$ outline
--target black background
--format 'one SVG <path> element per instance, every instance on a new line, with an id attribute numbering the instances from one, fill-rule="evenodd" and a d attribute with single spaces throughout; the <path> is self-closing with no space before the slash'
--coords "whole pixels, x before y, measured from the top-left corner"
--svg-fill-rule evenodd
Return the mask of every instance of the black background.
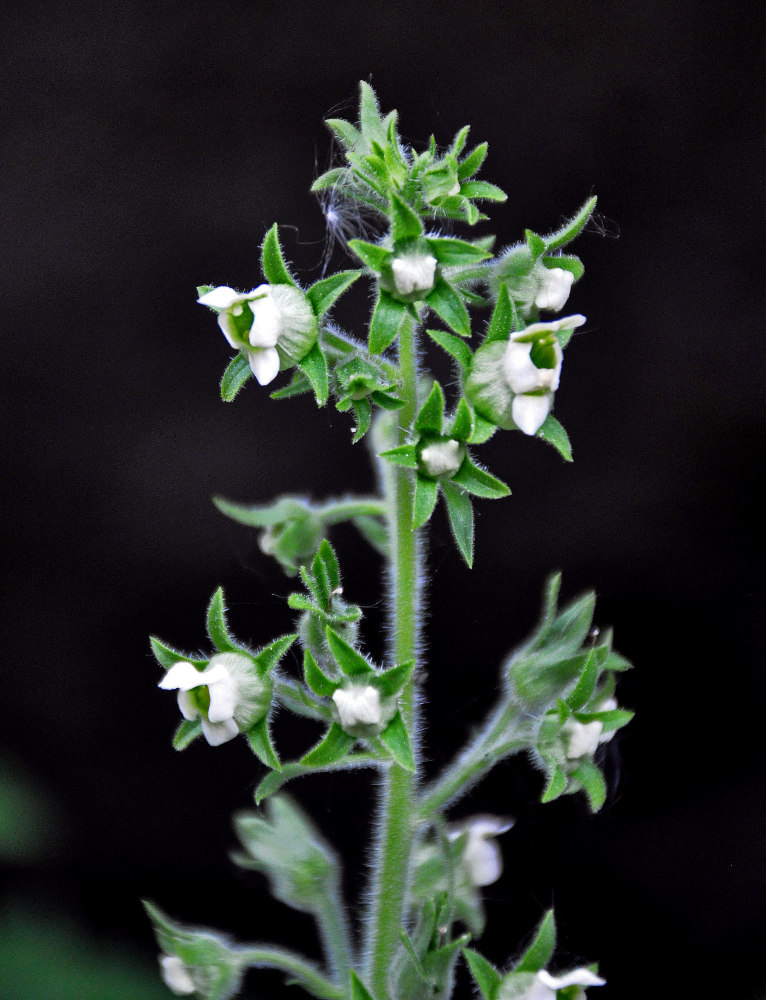
<path id="1" fill-rule="evenodd" d="M 187 649 L 204 645 L 204 607 L 216 585 L 225 585 L 235 631 L 257 645 L 290 628 L 287 583 L 246 531 L 220 517 L 208 500 L 213 492 L 251 503 L 292 491 L 320 497 L 373 486 L 364 446 L 350 447 L 347 417 L 303 399 L 275 404 L 253 382 L 232 406 L 219 402 L 217 382 L 230 354 L 211 316 L 195 304 L 195 284 L 257 285 L 259 242 L 274 220 L 305 284 L 320 276 L 325 223 L 308 185 L 331 161 L 326 115 L 354 117 L 358 79 L 371 79 L 385 109 L 399 108 L 402 135 L 421 148 L 432 131 L 443 144 L 466 122 L 491 148 L 482 176 L 511 192 L 481 229 L 510 244 L 528 227 L 545 232 L 596 192 L 601 216 L 575 246 L 588 270 L 568 304 L 588 316 L 587 333 L 572 342 L 555 408 L 575 445 L 573 467 L 540 442 L 502 433 L 481 449 L 481 459 L 515 490 L 509 501 L 479 504 L 476 569 L 461 566 L 440 510 L 432 529 L 428 692 L 435 710 L 426 750 L 433 769 L 453 751 L 495 696 L 497 663 L 534 623 L 544 577 L 561 567 L 567 598 L 592 585 L 599 592 L 598 622 L 615 626 L 617 647 L 639 666 L 623 683 L 622 699 L 639 717 L 607 751 L 610 803 L 593 819 L 577 798 L 539 807 L 539 777 L 523 762 L 505 765 L 454 812 L 510 812 L 518 824 L 503 840 L 506 874 L 489 892 L 490 927 L 481 948 L 504 963 L 552 901 L 561 919 L 561 965 L 599 958 L 611 997 L 678 996 L 696 986 L 734 998 L 758 996 L 764 896 L 762 515 L 753 480 L 762 459 L 763 99 L 757 84 L 762 25 L 743 7 L 702 3 L 387 3 L 193 3 L 18 5 L 3 23 L 3 228 L 5 235 L 1 407 L 5 452 L 3 745 L 44 783 L 63 810 L 59 850 L 44 867 L 5 873 L 4 882 L 118 941 L 137 941 L 149 957 L 155 949 L 136 899 L 150 895 L 177 916 L 253 937 L 310 937 L 310 922 L 269 900 L 260 879 L 238 875 L 229 862 L 231 810 L 248 806 L 258 771 L 242 740 L 213 751 L 200 743 L 181 756 L 168 748 L 177 713 L 146 650 L 148 632 Z M 294 786 L 325 832 L 348 850 L 348 895 L 357 897 L 368 838 L 366 782 L 355 775 Z M 368 647 L 383 653 L 377 565 L 350 530 L 335 535 L 346 568 L 347 594 L 368 607 Z M 358 288 L 337 311 L 337 320 L 360 331 L 367 315 L 367 292 Z M 285 757 L 310 742 L 316 731 L 288 722 L 278 737 Z M 279 978 L 264 973 L 252 995 L 277 995 Z"/>

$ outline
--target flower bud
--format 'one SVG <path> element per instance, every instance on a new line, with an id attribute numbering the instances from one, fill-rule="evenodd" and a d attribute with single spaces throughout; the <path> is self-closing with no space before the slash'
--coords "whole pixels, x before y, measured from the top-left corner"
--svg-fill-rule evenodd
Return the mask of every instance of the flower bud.
<path id="1" fill-rule="evenodd" d="M 431 441 L 420 449 L 420 468 L 423 473 L 433 479 L 453 476 L 459 469 L 464 459 L 465 451 L 461 443 L 453 439 L 436 440 Z"/>
<path id="2" fill-rule="evenodd" d="M 541 310 L 556 312 L 560 311 L 568 299 L 574 280 L 574 274 L 570 271 L 560 268 L 545 268 L 541 276 L 541 283 L 535 299 L 535 306 Z"/>
<path id="3" fill-rule="evenodd" d="M 397 702 L 395 698 L 382 697 L 378 689 L 374 685 L 348 683 L 334 691 L 332 697 L 338 721 L 344 730 L 351 735 L 363 738 L 377 735 L 384 730 L 397 711 Z"/>

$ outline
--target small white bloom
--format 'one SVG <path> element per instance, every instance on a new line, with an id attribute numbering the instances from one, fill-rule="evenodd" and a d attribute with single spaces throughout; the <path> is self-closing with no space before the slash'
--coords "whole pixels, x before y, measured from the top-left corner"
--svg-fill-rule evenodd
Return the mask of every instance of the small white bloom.
<path id="1" fill-rule="evenodd" d="M 284 323 L 284 316 L 269 284 L 262 284 L 248 293 L 238 293 L 227 286 L 221 286 L 213 289 L 199 298 L 198 302 L 218 311 L 218 324 L 231 347 L 245 352 L 254 376 L 260 385 L 271 383 L 279 372 L 280 358 L 276 348 Z M 241 315 L 246 304 L 254 317 L 243 343 L 243 335 L 238 329 L 234 318 Z"/>
<path id="2" fill-rule="evenodd" d="M 179 661 L 170 668 L 158 686 L 165 690 L 178 690 L 178 705 L 183 716 L 188 720 L 200 718 L 204 737 L 211 746 L 218 746 L 234 738 L 240 730 L 234 718 L 239 699 L 239 686 L 234 675 L 243 658 L 235 653 L 221 653 L 212 657 L 205 669 L 201 671 L 188 661 Z M 201 686 L 207 687 L 209 694 L 209 707 L 205 713 L 200 710 L 189 692 Z"/>
<path id="3" fill-rule="evenodd" d="M 602 722 L 596 720 L 589 723 L 582 723 L 571 716 L 566 722 L 562 728 L 567 737 L 567 758 L 571 760 L 593 756 L 600 744 L 610 741 L 614 736 L 614 730 L 604 734 Z M 601 702 L 595 707 L 595 711 L 600 712 L 613 711 L 618 707 L 615 698 L 608 698 Z"/>
<path id="4" fill-rule="evenodd" d="M 605 985 L 605 980 L 585 968 L 581 967 L 559 976 L 553 976 L 544 970 L 539 971 L 531 988 L 524 996 L 524 1000 L 554 1000 L 559 990 L 575 985 L 584 987 Z M 580 990 L 578 996 L 582 997 L 586 996 L 584 990 Z"/>
<path id="5" fill-rule="evenodd" d="M 458 471 L 462 462 L 461 445 L 457 440 L 452 439 L 447 441 L 433 443 L 422 449 L 420 457 L 425 471 L 428 475 L 435 478 L 439 476 L 453 474 Z"/>
<path id="6" fill-rule="evenodd" d="M 400 295 L 408 295 L 418 292 L 428 293 L 433 289 L 435 272 L 437 261 L 433 255 L 415 254 L 394 258 L 392 265 L 395 288 Z"/>
<path id="7" fill-rule="evenodd" d="M 574 279 L 573 273 L 562 268 L 545 268 L 542 277 L 540 288 L 535 299 L 535 304 L 538 309 L 557 312 L 563 308 L 569 296 Z"/>
<path id="8" fill-rule="evenodd" d="M 331 695 L 339 713 L 341 726 L 345 729 L 351 729 L 359 724 L 380 725 L 383 719 L 382 705 L 379 691 L 371 685 L 351 685 L 345 688 L 339 688 Z"/>
<path id="9" fill-rule="evenodd" d="M 557 341 L 552 345 L 555 356 L 555 366 L 551 368 L 537 368 L 530 355 L 535 342 L 517 342 L 512 335 L 503 358 L 503 367 L 506 380 L 513 393 L 522 394 L 543 390 L 555 392 L 559 385 L 563 353 Z"/>
<path id="10" fill-rule="evenodd" d="M 187 967 L 179 957 L 174 955 L 161 954 L 158 958 L 161 978 L 167 987 L 176 995 L 192 995 L 196 989 Z"/>
<path id="11" fill-rule="evenodd" d="M 512 820 L 491 816 L 477 816 L 451 829 L 448 834 L 450 839 L 455 839 L 467 831 L 468 836 L 463 857 L 472 885 L 479 887 L 487 886 L 497 881 L 502 872 L 502 857 L 499 849 L 494 842 L 494 838 L 510 830 L 513 825 Z"/>
<path id="12" fill-rule="evenodd" d="M 511 413 L 514 423 L 523 433 L 531 436 L 537 433 L 547 417 L 552 405 L 552 393 L 546 393 L 542 395 L 516 395 L 512 402 Z"/>

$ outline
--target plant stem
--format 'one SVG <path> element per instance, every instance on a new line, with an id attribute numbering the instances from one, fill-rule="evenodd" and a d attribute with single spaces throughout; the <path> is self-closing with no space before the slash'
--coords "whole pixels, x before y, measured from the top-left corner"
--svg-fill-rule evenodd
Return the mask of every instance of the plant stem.
<path id="1" fill-rule="evenodd" d="M 338 986 L 323 976 L 313 964 L 292 952 L 284 948 L 251 946 L 242 950 L 241 955 L 248 966 L 255 968 L 272 968 L 286 972 L 317 997 L 340 1000 L 346 996 L 346 985 Z"/>
<path id="2" fill-rule="evenodd" d="M 384 516 L 388 513 L 386 504 L 379 497 L 369 498 L 352 498 L 329 502 L 318 508 L 318 512 L 322 517 L 326 524 L 330 525 L 346 521 L 359 516 Z"/>
<path id="3" fill-rule="evenodd" d="M 388 996 L 388 978 L 393 958 L 400 941 L 400 930 L 404 921 L 404 907 L 414 830 L 416 776 L 393 763 L 383 779 L 379 808 L 376 869 L 368 928 L 367 970 L 372 992 L 380 1000 Z M 390 582 L 394 590 L 389 605 L 391 616 L 392 654 L 395 662 L 400 663 L 415 658 L 419 644 L 419 543 L 418 532 L 412 528 L 414 491 L 414 478 L 410 470 L 390 467 L 384 474 L 389 510 L 391 549 Z M 402 396 L 406 403 L 399 412 L 398 444 L 405 444 L 415 416 L 417 371 L 414 323 L 406 319 L 400 332 L 399 351 Z M 400 695 L 399 706 L 414 744 L 413 748 L 417 769 L 418 755 L 418 727 L 415 685 L 412 679 Z"/>
<path id="4" fill-rule="evenodd" d="M 321 898 L 319 907 L 314 914 L 321 937 L 324 952 L 328 960 L 335 979 L 343 985 L 347 983 L 352 962 L 350 941 L 345 908 L 339 886 L 335 885 L 332 892 Z"/>

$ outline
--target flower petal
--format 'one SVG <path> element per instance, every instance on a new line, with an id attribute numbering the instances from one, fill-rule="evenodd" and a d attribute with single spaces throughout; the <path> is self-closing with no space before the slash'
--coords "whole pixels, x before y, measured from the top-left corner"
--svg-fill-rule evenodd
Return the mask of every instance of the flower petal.
<path id="1" fill-rule="evenodd" d="M 237 340 L 237 330 L 233 318 L 229 312 L 221 312 L 218 316 L 218 324 L 230 346 L 239 350 L 241 345 Z"/>
<path id="2" fill-rule="evenodd" d="M 254 319 L 248 337 L 251 347 L 272 347 L 276 346 L 281 324 L 280 309 L 270 294 L 249 302 Z"/>
<path id="3" fill-rule="evenodd" d="M 562 268 L 546 268 L 542 276 L 541 286 L 535 299 L 535 304 L 538 309 L 557 312 L 563 308 L 569 296 L 574 279 L 573 273 Z"/>
<path id="4" fill-rule="evenodd" d="M 250 366 L 256 381 L 261 385 L 266 385 L 273 381 L 279 372 L 280 364 L 279 354 L 275 347 L 248 349 L 247 354 Z"/>
<path id="5" fill-rule="evenodd" d="M 512 407 L 512 417 L 519 430 L 528 435 L 534 435 L 543 424 L 551 408 L 552 396 L 551 392 L 540 395 L 516 395 L 513 400 Z"/>
<path id="6" fill-rule="evenodd" d="M 218 746 L 235 738 L 239 732 L 236 722 L 232 719 L 216 723 L 211 722 L 203 716 L 201 720 L 202 730 L 206 740 L 210 746 Z"/>
<path id="7" fill-rule="evenodd" d="M 341 725 L 345 728 L 353 727 L 360 723 L 376 725 L 382 721 L 382 710 L 380 694 L 376 688 L 370 685 L 352 685 L 346 688 L 339 688 L 333 693 L 332 698 L 336 705 L 340 717 Z"/>
<path id="8" fill-rule="evenodd" d="M 238 685 L 235 680 L 227 671 L 226 677 L 209 685 L 210 703 L 207 714 L 210 723 L 219 723 L 232 719 L 238 702 Z"/>
<path id="9" fill-rule="evenodd" d="M 200 686 L 216 682 L 229 673 L 221 666 L 209 666 L 201 671 L 188 661 L 179 661 L 168 670 L 158 686 L 165 690 L 178 690 L 187 691 Z"/>
<path id="10" fill-rule="evenodd" d="M 178 705 L 182 715 L 187 720 L 192 721 L 200 717 L 200 713 L 187 691 L 183 690 L 179 690 L 177 696 Z"/>
<path id="11" fill-rule="evenodd" d="M 190 995 L 194 993 L 196 988 L 187 968 L 179 956 L 160 954 L 159 959 L 161 977 L 166 986 L 176 995 Z"/>
<path id="12" fill-rule="evenodd" d="M 563 730 L 567 735 L 567 758 L 571 760 L 593 756 L 599 744 L 603 729 L 602 723 L 598 721 L 587 723 L 582 723 L 575 719 L 571 718 L 563 725 Z"/>
<path id="13" fill-rule="evenodd" d="M 237 302 L 242 300 L 246 297 L 227 286 L 219 286 L 206 293 L 197 300 L 197 302 L 217 310 L 227 310 Z"/>
<path id="14" fill-rule="evenodd" d="M 600 986 L 605 985 L 606 981 L 586 968 L 581 967 L 559 976 L 553 976 L 543 969 L 537 973 L 538 980 L 551 989 L 558 990 L 574 985 L 583 986 Z"/>

